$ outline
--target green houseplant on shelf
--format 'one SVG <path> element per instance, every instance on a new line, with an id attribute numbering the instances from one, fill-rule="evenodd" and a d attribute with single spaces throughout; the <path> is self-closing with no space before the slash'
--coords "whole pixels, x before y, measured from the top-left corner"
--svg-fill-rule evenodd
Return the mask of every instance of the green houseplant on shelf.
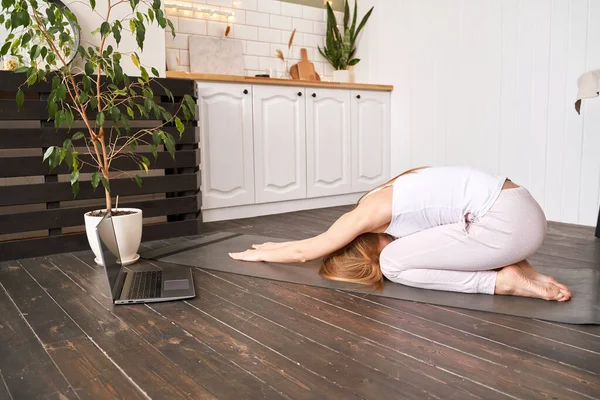
<path id="1" fill-rule="evenodd" d="M 15 72 L 25 74 L 24 82 L 17 92 L 16 101 L 20 110 L 26 98 L 22 88 L 41 82 L 51 82 L 52 88 L 47 100 L 47 111 L 56 128 L 68 127 L 70 134 L 62 144 L 48 148 L 43 157 L 51 171 L 63 163 L 69 166 L 71 188 L 76 199 L 79 190 L 81 166 L 87 165 L 93 172 L 90 179 L 85 183 L 104 190 L 105 208 L 86 213 L 84 219 L 89 242 L 98 262 L 99 248 L 93 232 L 96 225 L 107 212 L 111 210 L 121 257 L 120 262 L 125 265 L 136 261 L 142 233 L 142 209 L 117 209 L 113 207 L 110 185 L 111 179 L 127 177 L 141 186 L 143 173 L 147 173 L 151 160 L 135 152 L 137 146 L 149 146 L 153 155 L 157 158 L 159 146 L 165 148 L 175 158 L 175 139 L 165 127 L 175 125 L 180 135 L 185 128 L 181 118 L 188 119 L 195 113 L 195 101 L 187 95 L 178 106 L 166 108 L 156 103 L 151 85 L 161 85 L 152 77 L 159 77 L 156 68 L 142 65 L 138 51 L 143 51 L 147 27 L 156 24 L 163 29 L 169 27 L 174 36 L 173 24 L 164 17 L 160 0 L 147 1 L 133 0 L 102 0 L 101 7 L 96 7 L 96 0 L 90 0 L 88 4 L 91 12 L 101 16 L 101 24 L 91 33 L 96 43 L 80 43 L 79 36 L 81 29 L 77 17 L 58 0 L 0 0 L 0 22 L 8 32 L 8 36 L 2 39 L 0 55 L 16 58 L 20 66 Z M 111 166 L 114 160 L 126 157 L 133 159 L 140 169 L 140 174 L 117 170 Z M 135 51 L 119 52 L 122 35 L 132 35 L 135 39 Z M 129 58 L 137 69 L 139 77 L 130 77 L 123 71 L 122 62 Z M 152 120 L 153 129 L 134 129 L 131 122 L 140 119 Z M 108 245 L 111 251 L 116 252 L 114 235 L 99 233 L 111 237 Z M 117 8 L 127 8 L 124 18 L 114 18 Z M 174 104 L 174 98 L 168 88 L 162 90 Z M 73 128 L 75 120 L 81 120 L 77 129 Z M 83 160 L 79 152 L 88 155 Z"/>
<path id="2" fill-rule="evenodd" d="M 360 33 L 366 24 L 374 8 L 373 6 L 365 15 L 357 27 L 357 15 L 358 9 L 356 0 L 354 6 L 352 21 L 350 25 L 350 12 L 348 0 L 346 0 L 344 8 L 343 26 L 341 32 L 334 12 L 329 2 L 326 2 L 327 12 L 326 42 L 323 48 L 318 47 L 320 54 L 327 59 L 334 69 L 333 80 L 336 82 L 346 82 L 350 81 L 350 74 L 347 67 L 353 66 L 359 63 L 360 59 L 354 57 L 356 52 L 356 42 Z"/>

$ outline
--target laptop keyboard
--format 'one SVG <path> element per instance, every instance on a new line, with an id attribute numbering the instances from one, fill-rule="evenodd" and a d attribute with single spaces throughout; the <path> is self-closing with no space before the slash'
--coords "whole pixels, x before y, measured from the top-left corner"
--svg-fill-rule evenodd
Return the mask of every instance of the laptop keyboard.
<path id="1" fill-rule="evenodd" d="M 143 272 L 134 272 L 131 286 L 128 295 L 128 299 L 139 299 L 156 298 L 161 296 L 162 271 L 145 271 Z"/>

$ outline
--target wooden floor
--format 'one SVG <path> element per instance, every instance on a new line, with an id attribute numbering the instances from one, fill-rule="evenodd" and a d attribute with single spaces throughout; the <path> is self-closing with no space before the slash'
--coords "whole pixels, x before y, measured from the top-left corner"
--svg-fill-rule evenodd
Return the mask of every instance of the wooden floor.
<path id="1" fill-rule="evenodd" d="M 200 270 L 195 271 L 198 296 L 191 301 L 112 307 L 105 279 L 88 252 L 0 263 L 0 400 L 45 399 L 283 399 L 600 399 L 600 326 L 565 325 L 375 297 L 360 298 L 349 293 Z M 206 231 L 225 230 L 294 239 L 322 232 L 345 208 L 335 208 L 206 225 Z M 593 229 L 553 224 L 540 256 L 567 264 L 588 263 L 600 264 L 600 242 L 593 238 Z M 165 242 L 144 244 L 148 247 L 163 246 Z"/>

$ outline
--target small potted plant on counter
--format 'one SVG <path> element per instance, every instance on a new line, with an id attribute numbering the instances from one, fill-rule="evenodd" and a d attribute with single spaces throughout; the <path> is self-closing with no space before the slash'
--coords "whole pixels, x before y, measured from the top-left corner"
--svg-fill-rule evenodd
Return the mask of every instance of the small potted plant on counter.
<path id="1" fill-rule="evenodd" d="M 114 170 L 110 164 L 117 158 L 128 157 L 135 160 L 142 172 L 148 172 L 150 159 L 135 152 L 137 145 L 148 145 L 156 159 L 159 146 L 164 146 L 171 156 L 175 158 L 175 138 L 163 128 L 175 124 L 180 135 L 185 127 L 178 114 L 182 111 L 186 120 L 195 113 L 195 101 L 187 95 L 180 106 L 168 110 L 154 101 L 153 87 L 161 84 L 149 76 L 159 77 L 156 68 L 142 66 L 138 52 L 118 52 L 122 34 L 134 35 L 138 51 L 143 51 L 147 25 L 157 23 L 163 30 L 169 25 L 173 33 L 173 26 L 165 17 L 159 0 L 151 2 L 108 0 L 96 10 L 96 0 L 89 1 L 90 12 L 102 15 L 102 23 L 91 35 L 98 35 L 97 44 L 79 45 L 79 24 L 75 15 L 58 0 L 2 0 L 0 7 L 0 23 L 4 24 L 9 34 L 0 50 L 2 56 L 9 54 L 18 58 L 20 67 L 15 71 L 27 74 L 22 87 L 44 81 L 53 83 L 47 102 L 48 115 L 57 129 L 66 125 L 73 133 L 61 145 L 48 148 L 42 158 L 49 163 L 50 171 L 65 162 L 69 167 L 71 187 L 74 197 L 78 195 L 81 168 L 85 165 L 92 171 L 90 183 L 95 189 L 102 184 L 105 194 L 105 208 L 86 213 L 84 218 L 88 239 L 97 260 L 100 251 L 93 232 L 96 225 L 107 212 L 111 211 L 123 265 L 137 261 L 142 232 L 142 209 L 113 209 L 110 185 L 111 178 L 128 177 L 141 186 L 143 181 L 138 174 Z M 131 78 L 124 73 L 121 63 L 125 58 L 130 59 L 139 72 L 139 77 Z M 153 129 L 136 129 L 131 126 L 136 118 L 157 121 Z M 111 12 L 118 7 L 129 7 L 129 19 L 111 18 Z M 20 109 L 26 96 L 20 87 L 15 98 Z M 76 55 L 81 58 L 80 68 L 71 65 Z M 172 93 L 163 86 L 162 91 L 174 102 Z M 76 119 L 81 121 L 77 129 L 72 128 Z M 78 151 L 88 155 L 83 160 Z"/>
<path id="2" fill-rule="evenodd" d="M 353 16 L 351 25 L 349 25 L 350 19 L 350 13 L 348 0 L 345 0 L 343 34 L 340 31 L 334 12 L 329 2 L 326 2 L 327 12 L 327 21 L 326 42 L 323 48 L 318 47 L 319 51 L 323 57 L 327 59 L 334 69 L 333 78 L 333 82 L 350 82 L 350 75 L 349 66 L 353 66 L 359 63 L 360 59 L 354 57 L 356 50 L 356 41 L 361 31 L 366 24 L 373 10 L 374 6 L 366 13 L 357 28 L 357 4 L 356 0 L 354 5 Z"/>

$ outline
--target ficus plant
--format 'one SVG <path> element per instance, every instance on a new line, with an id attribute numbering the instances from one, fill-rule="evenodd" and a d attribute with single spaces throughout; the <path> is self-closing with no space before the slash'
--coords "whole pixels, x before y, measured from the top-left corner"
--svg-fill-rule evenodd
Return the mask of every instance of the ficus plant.
<path id="1" fill-rule="evenodd" d="M 373 6 L 365 15 L 357 27 L 357 0 L 355 0 L 352 21 L 350 25 L 350 12 L 348 0 L 345 0 L 343 23 L 343 33 L 341 32 L 334 12 L 331 6 L 330 2 L 326 2 L 327 10 L 327 19 L 326 42 L 323 48 L 318 47 L 319 51 L 323 57 L 327 59 L 335 70 L 345 70 L 348 66 L 352 66 L 359 63 L 360 59 L 354 57 L 356 50 L 356 41 L 361 31 L 366 24 L 374 8 Z"/>
<path id="2" fill-rule="evenodd" d="M 173 26 L 163 13 L 160 0 L 147 1 L 133 0 L 104 0 L 106 7 L 96 8 L 96 0 L 89 0 L 90 11 L 101 15 L 102 23 L 92 34 L 98 36 L 96 43 L 80 43 L 73 33 L 81 30 L 77 18 L 71 11 L 55 0 L 1 0 L 0 23 L 10 32 L 0 50 L 2 56 L 10 55 L 17 58 L 21 66 L 15 72 L 27 73 L 22 87 L 44 81 L 51 82 L 52 88 L 47 100 L 48 115 L 57 129 L 66 126 L 72 134 L 61 145 L 48 148 L 43 157 L 48 162 L 51 171 L 63 163 L 68 165 L 71 176 L 71 187 L 75 197 L 79 191 L 80 167 L 87 163 L 94 171 L 90 180 L 94 190 L 102 183 L 105 193 L 107 211 L 112 209 L 110 179 L 132 174 L 111 168 L 112 161 L 122 157 L 131 157 L 139 166 L 141 171 L 147 173 L 150 163 L 148 158 L 135 152 L 138 145 L 149 145 L 156 160 L 159 146 L 164 146 L 170 155 L 175 159 L 175 138 L 164 130 L 166 126 L 176 126 L 180 136 L 185 128 L 181 118 L 189 119 L 195 114 L 195 101 L 187 94 L 179 105 L 169 110 L 154 101 L 153 85 L 162 85 L 155 79 L 159 74 L 156 68 L 142 65 L 138 51 L 143 51 L 147 27 L 154 23 L 175 35 Z M 123 35 L 134 35 L 136 42 L 136 51 L 120 52 L 119 47 Z M 130 122 L 137 119 L 156 120 L 156 127 L 149 129 L 133 129 Z M 121 62 L 129 57 L 139 72 L 138 77 L 131 77 L 124 73 Z M 128 7 L 126 19 L 111 19 L 111 13 L 118 7 Z M 23 105 L 26 96 L 20 87 L 15 97 L 19 110 Z M 93 162 L 83 161 L 76 149 L 85 147 Z M 164 85 L 162 90 L 173 104 L 176 100 Z M 72 129 L 75 119 L 82 120 L 82 129 Z M 71 62 L 75 53 L 80 60 L 79 67 Z M 143 181 L 137 173 L 133 178 L 140 187 Z"/>

